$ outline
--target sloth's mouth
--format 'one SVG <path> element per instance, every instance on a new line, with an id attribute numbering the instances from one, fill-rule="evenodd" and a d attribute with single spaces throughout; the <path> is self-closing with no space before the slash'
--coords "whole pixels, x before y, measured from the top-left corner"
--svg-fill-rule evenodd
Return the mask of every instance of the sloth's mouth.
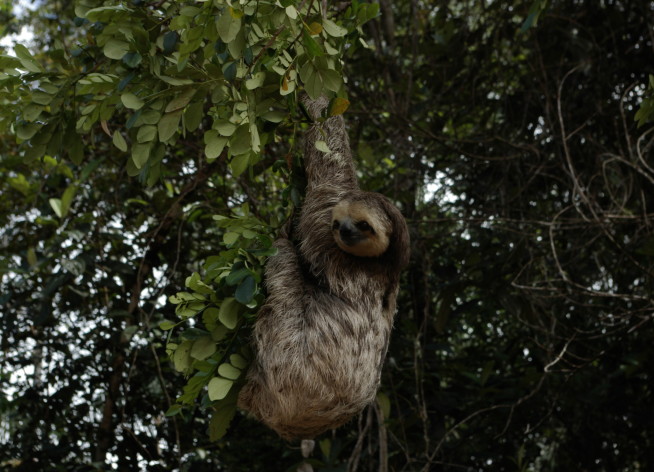
<path id="1" fill-rule="evenodd" d="M 339 234 L 341 240 L 345 245 L 350 246 L 354 246 L 360 243 L 365 238 L 363 237 L 359 234 L 347 234 L 345 235 L 341 233 L 340 236 Z"/>

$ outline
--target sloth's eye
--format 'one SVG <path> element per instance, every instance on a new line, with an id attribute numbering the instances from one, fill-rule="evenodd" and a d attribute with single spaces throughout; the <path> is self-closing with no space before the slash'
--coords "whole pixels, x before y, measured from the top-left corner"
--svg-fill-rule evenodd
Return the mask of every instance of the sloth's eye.
<path id="1" fill-rule="evenodd" d="M 371 229 L 373 228 L 365 221 L 361 221 L 357 223 L 356 224 L 357 228 L 362 231 L 366 231 L 375 232 Z"/>
<path id="2" fill-rule="evenodd" d="M 332 225 L 332 230 L 336 230 L 339 229 L 340 225 L 339 221 L 335 219 Z"/>

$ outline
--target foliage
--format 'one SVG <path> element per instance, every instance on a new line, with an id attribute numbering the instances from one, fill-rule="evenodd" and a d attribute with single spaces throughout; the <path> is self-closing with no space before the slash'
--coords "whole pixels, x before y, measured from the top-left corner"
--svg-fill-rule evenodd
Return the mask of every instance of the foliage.
<path id="1" fill-rule="evenodd" d="M 403 279 L 398 314 L 378 401 L 351 423 L 318 439 L 309 462 L 315 470 L 649 470 L 652 466 L 652 259 L 653 255 L 651 138 L 652 8 L 647 1 L 388 2 L 370 3 L 327 2 L 91 2 L 47 2 L 17 17 L 0 5 L 2 35 L 29 23 L 37 34 L 33 43 L 0 53 L 0 324 L 2 335 L 0 465 L 9 469 L 294 470 L 305 461 L 299 451 L 232 407 L 247 361 L 247 330 L 265 296 L 261 270 L 278 230 L 302 196 L 298 140 L 305 125 L 295 97 L 302 89 L 314 95 L 324 92 L 352 102 L 346 117 L 363 187 L 385 193 L 402 207 L 412 229 L 412 263 Z"/>

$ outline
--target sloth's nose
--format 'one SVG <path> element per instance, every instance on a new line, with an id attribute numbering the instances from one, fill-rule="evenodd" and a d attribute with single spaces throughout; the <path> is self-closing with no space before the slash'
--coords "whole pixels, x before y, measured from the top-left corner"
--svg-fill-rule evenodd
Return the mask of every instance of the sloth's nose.
<path id="1" fill-rule="evenodd" d="M 347 222 L 343 222 L 339 229 L 339 233 L 342 240 L 347 244 L 351 244 L 356 242 L 358 233 L 356 229 L 351 223 Z"/>

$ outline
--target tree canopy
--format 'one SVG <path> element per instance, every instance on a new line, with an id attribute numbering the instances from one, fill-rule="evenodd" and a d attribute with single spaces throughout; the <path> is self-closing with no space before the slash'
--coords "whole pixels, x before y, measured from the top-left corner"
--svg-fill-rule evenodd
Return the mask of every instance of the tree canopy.
<path id="1" fill-rule="evenodd" d="M 363 2 L 215 0 L 179 2 L 78 0 L 74 2 L 37 2 L 24 11 L 0 4 L 0 38 L 30 27 L 31 41 L 0 48 L 0 470 L 308 470 L 414 471 L 451 470 L 650 470 L 654 465 L 653 331 L 654 167 L 651 150 L 654 126 L 654 3 L 642 0 L 395 1 Z M 250 358 L 247 334 L 266 295 L 262 269 L 283 224 L 303 200 L 302 137 L 308 121 L 298 102 L 299 93 L 332 98 L 329 114 L 345 114 L 363 189 L 385 193 L 402 210 L 412 231 L 412 259 L 401 285 L 396 322 L 377 401 L 349 424 L 319 438 L 310 458 L 235 408 L 235 396 Z"/>

